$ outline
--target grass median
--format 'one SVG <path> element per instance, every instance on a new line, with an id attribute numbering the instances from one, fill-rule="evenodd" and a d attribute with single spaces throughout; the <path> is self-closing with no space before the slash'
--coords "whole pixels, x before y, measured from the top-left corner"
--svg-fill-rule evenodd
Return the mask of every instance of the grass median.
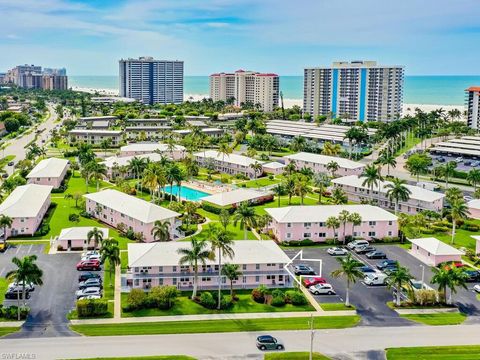
<path id="1" fill-rule="evenodd" d="M 16 332 L 20 330 L 20 327 L 0 327 L 0 337 Z"/>
<path id="2" fill-rule="evenodd" d="M 462 346 L 449 346 L 427 347 L 415 347 L 393 348 L 386 349 L 386 356 L 387 360 L 428 360 L 432 359 L 451 360 L 473 360 L 479 359 L 480 349 L 480 345 L 471 345 L 473 346 L 464 345 Z"/>
<path id="3" fill-rule="evenodd" d="M 281 353 L 271 353 L 265 354 L 264 359 L 265 360 L 308 360 L 309 358 L 309 352 L 285 352 Z M 331 359 L 319 353 L 315 352 L 312 355 L 312 359 L 315 360 L 328 360 Z"/>
<path id="4" fill-rule="evenodd" d="M 401 317 L 417 322 L 427 325 L 437 326 L 438 325 L 457 325 L 462 323 L 466 320 L 467 316 L 462 313 L 436 313 L 434 314 L 416 314 L 400 315 Z"/>
<path id="5" fill-rule="evenodd" d="M 81 334 L 90 336 L 144 335 L 165 334 L 208 333 L 235 332 L 258 331 L 287 330 L 306 330 L 310 328 L 309 321 L 310 317 L 300 317 L 298 318 L 275 318 L 216 320 L 190 321 L 159 322 L 127 323 L 96 325 L 72 325 L 71 329 Z M 316 329 L 343 328 L 352 327 L 358 324 L 360 317 L 356 316 L 346 316 L 316 317 L 314 324 Z"/>
<path id="6" fill-rule="evenodd" d="M 73 359 L 75 360 L 196 360 L 195 358 L 183 355 L 166 355 L 164 356 L 153 356 L 131 357 L 113 357 L 103 358 L 105 357 L 99 358 L 77 359 Z"/>

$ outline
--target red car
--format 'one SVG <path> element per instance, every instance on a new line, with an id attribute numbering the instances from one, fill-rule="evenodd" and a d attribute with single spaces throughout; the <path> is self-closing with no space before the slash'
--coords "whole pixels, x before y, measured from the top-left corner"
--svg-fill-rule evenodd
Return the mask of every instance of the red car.
<path id="1" fill-rule="evenodd" d="M 326 283 L 326 279 L 325 279 L 321 277 L 306 277 L 302 279 L 303 285 L 307 288 L 308 288 L 314 285 Z"/>
<path id="2" fill-rule="evenodd" d="M 78 271 L 89 270 L 100 270 L 101 266 L 100 261 L 96 260 L 85 260 L 79 262 L 76 267 Z"/>
<path id="3" fill-rule="evenodd" d="M 443 266 L 445 270 L 449 270 L 454 267 L 456 268 L 460 268 L 468 266 L 467 265 L 461 262 L 449 262 L 451 263 L 447 263 Z"/>

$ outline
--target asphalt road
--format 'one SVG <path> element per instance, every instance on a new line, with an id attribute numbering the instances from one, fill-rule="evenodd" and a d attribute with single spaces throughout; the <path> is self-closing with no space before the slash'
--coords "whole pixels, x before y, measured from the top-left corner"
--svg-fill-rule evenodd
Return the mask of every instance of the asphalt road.
<path id="1" fill-rule="evenodd" d="M 203 359 L 262 359 L 262 353 L 255 346 L 255 338 L 262 333 L 252 332 L 238 333 L 195 334 L 134 336 L 45 338 L 41 339 L 29 339 L 28 343 L 23 340 L 13 339 L 0 339 L 0 356 L 5 359 L 7 354 L 26 354 L 35 359 L 66 359 L 122 356 L 123 357 L 183 354 Z M 314 350 L 339 359 L 374 359 L 383 357 L 383 350 L 388 347 L 458 345 L 473 345 L 479 343 L 480 324 L 451 326 L 381 327 L 359 327 L 343 329 L 319 330 L 315 332 L 314 343 Z M 310 344 L 310 331 L 278 331 L 270 333 L 283 341 L 287 351 L 308 351 Z"/>

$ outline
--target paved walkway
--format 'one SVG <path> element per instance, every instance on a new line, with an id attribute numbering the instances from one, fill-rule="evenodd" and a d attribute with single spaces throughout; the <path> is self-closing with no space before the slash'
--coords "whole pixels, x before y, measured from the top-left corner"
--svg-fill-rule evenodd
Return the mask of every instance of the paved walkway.
<path id="1" fill-rule="evenodd" d="M 23 325 L 24 323 L 24 321 L 0 321 L 0 328 L 3 327 L 19 327 Z"/>
<path id="2" fill-rule="evenodd" d="M 115 269 L 115 273 L 114 292 L 114 319 L 117 320 L 121 319 L 121 265 L 117 265 Z"/>

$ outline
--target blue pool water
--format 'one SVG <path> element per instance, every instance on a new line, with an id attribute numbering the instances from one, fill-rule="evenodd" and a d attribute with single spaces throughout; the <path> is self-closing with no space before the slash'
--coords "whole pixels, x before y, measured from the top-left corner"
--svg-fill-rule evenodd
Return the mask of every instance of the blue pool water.
<path id="1" fill-rule="evenodd" d="M 190 201 L 197 201 L 204 197 L 208 196 L 211 194 L 194 189 L 188 187 L 182 186 L 180 190 L 180 197 L 183 199 Z M 177 185 L 173 185 L 173 187 L 169 186 L 164 187 L 165 192 L 172 194 L 176 196 L 178 195 L 178 187 Z"/>

